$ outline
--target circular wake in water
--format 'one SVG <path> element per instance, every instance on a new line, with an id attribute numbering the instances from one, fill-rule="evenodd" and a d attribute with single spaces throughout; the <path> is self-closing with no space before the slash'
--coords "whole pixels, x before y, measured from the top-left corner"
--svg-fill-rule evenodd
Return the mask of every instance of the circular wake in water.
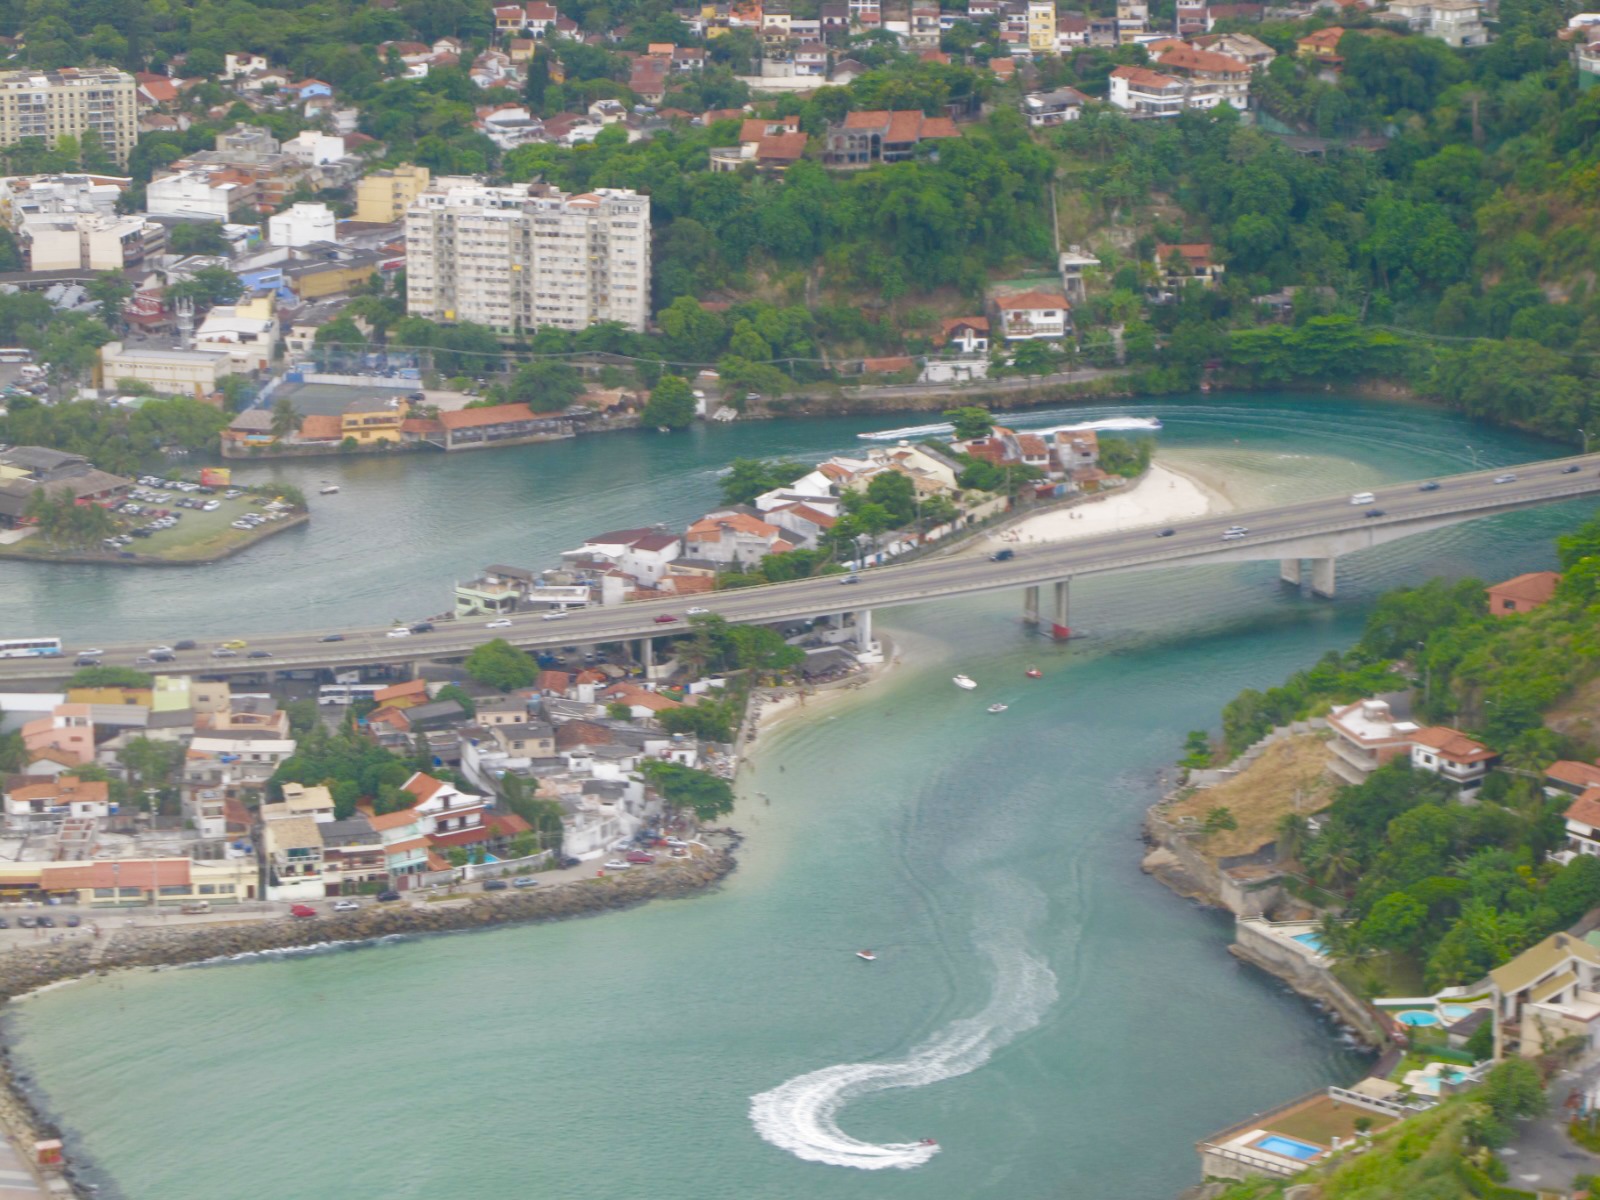
<path id="1" fill-rule="evenodd" d="M 1016 942 L 987 948 L 996 973 L 990 1001 L 978 1015 L 955 1020 L 896 1062 L 837 1064 L 801 1075 L 752 1098 L 749 1116 L 761 1138 L 807 1161 L 867 1170 L 910 1169 L 930 1160 L 940 1147 L 920 1142 L 874 1144 L 844 1134 L 837 1122 L 838 1113 L 849 1101 L 883 1090 L 924 1086 L 964 1075 L 985 1064 L 995 1051 L 1037 1024 L 1057 998 L 1056 978 L 1047 965 Z"/>

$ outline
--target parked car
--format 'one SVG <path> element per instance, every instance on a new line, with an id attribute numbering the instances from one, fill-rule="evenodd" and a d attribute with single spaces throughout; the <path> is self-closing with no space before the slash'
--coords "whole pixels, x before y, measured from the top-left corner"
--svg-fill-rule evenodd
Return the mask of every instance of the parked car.
<path id="1" fill-rule="evenodd" d="M 296 904 L 291 907 L 290 916 L 297 918 L 308 918 L 317 916 L 317 910 L 308 905 L 302 904 Z"/>
<path id="2" fill-rule="evenodd" d="M 41 915 L 36 919 L 36 924 L 41 928 L 55 928 L 56 924 L 54 918 L 47 914 Z"/>
<path id="3" fill-rule="evenodd" d="M 604 868 L 608 870 L 626 870 L 630 868 L 630 864 L 625 861 L 613 859 L 609 860 L 604 863 Z"/>
<path id="4" fill-rule="evenodd" d="M 492 891 L 507 890 L 509 885 L 505 880 L 500 879 L 485 880 L 482 886 L 482 890 L 487 891 Z"/>
<path id="5" fill-rule="evenodd" d="M 0 929 L 9 929 L 10 927 L 9 922 L 4 918 L 0 916 Z"/>
<path id="6" fill-rule="evenodd" d="M 209 913 L 211 910 L 210 902 L 202 900 L 185 904 L 180 907 L 180 913 L 187 915 L 201 915 Z"/>
<path id="7" fill-rule="evenodd" d="M 539 881 L 533 877 L 527 876 L 523 876 L 512 879 L 512 886 L 515 888 L 524 888 L 536 886 Z"/>
<path id="8" fill-rule="evenodd" d="M 360 906 L 355 900 L 349 899 L 342 899 L 336 901 L 333 906 L 334 911 L 341 912 L 355 911 L 359 910 Z"/>
<path id="9" fill-rule="evenodd" d="M 669 836 L 665 840 L 666 845 L 672 848 L 682 848 L 688 846 L 687 842 L 676 837 Z"/>
<path id="10" fill-rule="evenodd" d="M 675 623 L 678 619 L 675 615 L 669 614 L 659 614 L 654 619 L 654 623 L 659 624 Z"/>
<path id="11" fill-rule="evenodd" d="M 512 626 L 513 622 L 508 618 L 502 618 L 504 617 L 486 622 L 486 628 L 508 628 Z"/>
<path id="12" fill-rule="evenodd" d="M 35 928 L 37 924 L 37 918 L 30 915 L 23 915 L 18 918 L 17 923 L 19 928 Z"/>
<path id="13" fill-rule="evenodd" d="M 392 902 L 401 900 L 401 895 L 398 891 L 390 890 L 386 890 L 379 893 L 376 898 L 378 902 Z"/>
<path id="14" fill-rule="evenodd" d="M 76 928 L 81 926 L 81 917 L 75 913 L 67 916 L 65 925 L 69 928 Z"/>
<path id="15" fill-rule="evenodd" d="M 577 858 L 570 856 L 564 856 L 559 859 L 559 867 L 568 869 L 580 866 L 582 861 Z"/>
<path id="16" fill-rule="evenodd" d="M 625 857 L 630 864 L 652 864 L 655 860 L 654 855 L 644 851 L 638 850 L 628 851 Z"/>

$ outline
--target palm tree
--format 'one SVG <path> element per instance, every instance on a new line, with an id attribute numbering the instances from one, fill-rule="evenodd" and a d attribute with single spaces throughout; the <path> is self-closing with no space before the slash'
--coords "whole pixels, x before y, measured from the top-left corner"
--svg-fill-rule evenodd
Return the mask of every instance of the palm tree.
<path id="1" fill-rule="evenodd" d="M 1311 836 L 1309 821 L 1304 815 L 1294 812 L 1284 813 L 1277 824 L 1277 859 L 1280 863 L 1296 859 L 1305 848 Z"/>

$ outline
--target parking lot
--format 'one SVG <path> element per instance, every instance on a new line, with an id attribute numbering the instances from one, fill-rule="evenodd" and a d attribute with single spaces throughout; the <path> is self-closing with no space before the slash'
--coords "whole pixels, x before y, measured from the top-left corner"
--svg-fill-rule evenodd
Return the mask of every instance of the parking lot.
<path id="1" fill-rule="evenodd" d="M 123 524 L 123 533 L 103 544 L 106 551 L 182 561 L 210 558 L 237 542 L 254 540 L 259 529 L 288 519 L 291 513 L 287 505 L 275 504 L 271 498 L 248 493 L 238 489 L 205 488 L 191 482 L 144 477 L 114 512 Z"/>

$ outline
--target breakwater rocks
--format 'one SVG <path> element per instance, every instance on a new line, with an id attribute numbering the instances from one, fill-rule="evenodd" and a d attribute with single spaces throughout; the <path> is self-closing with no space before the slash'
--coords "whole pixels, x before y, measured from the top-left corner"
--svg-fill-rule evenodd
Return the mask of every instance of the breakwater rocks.
<path id="1" fill-rule="evenodd" d="M 688 860 L 524 890 L 473 894 L 433 903 L 374 904 L 357 911 L 303 919 L 283 918 L 120 929 L 107 934 L 102 944 L 83 938 L 18 948 L 0 958 L 0 999 L 10 999 L 50 984 L 96 972 L 126 968 L 180 965 L 236 956 L 398 936 L 470 930 L 514 923 L 556 920 L 592 915 L 661 899 L 688 896 L 715 885 L 735 868 L 734 844 Z"/>

